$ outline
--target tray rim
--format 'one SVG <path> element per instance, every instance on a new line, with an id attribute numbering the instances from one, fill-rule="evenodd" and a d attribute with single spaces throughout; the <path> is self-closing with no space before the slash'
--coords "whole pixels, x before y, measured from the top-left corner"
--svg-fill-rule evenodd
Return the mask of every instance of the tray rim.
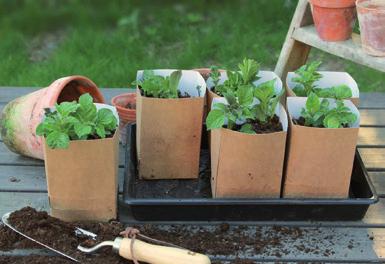
<path id="1" fill-rule="evenodd" d="M 125 169 L 123 185 L 123 200 L 124 204 L 134 206 L 143 206 L 148 205 L 152 206 L 156 205 L 163 206 L 179 206 L 194 205 L 207 206 L 230 205 L 282 205 L 280 206 L 289 205 L 318 205 L 327 206 L 346 205 L 344 206 L 353 205 L 371 205 L 377 203 L 379 199 L 360 154 L 357 148 L 356 149 L 355 158 L 357 158 L 360 165 L 363 169 L 364 178 L 369 187 L 369 190 L 373 196 L 366 198 L 215 198 L 217 199 L 211 198 L 137 198 L 130 196 L 130 193 L 126 187 L 130 183 L 126 181 L 129 168 L 130 150 L 131 152 L 130 143 L 131 141 L 130 136 L 132 129 L 136 127 L 136 123 L 134 122 L 126 125 L 127 133 L 127 140 L 125 150 Z"/>

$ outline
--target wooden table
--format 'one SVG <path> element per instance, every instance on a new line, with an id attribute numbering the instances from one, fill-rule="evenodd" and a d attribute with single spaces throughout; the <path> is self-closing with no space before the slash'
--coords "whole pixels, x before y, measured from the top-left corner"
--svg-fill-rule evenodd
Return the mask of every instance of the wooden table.
<path id="1" fill-rule="evenodd" d="M 358 145 L 361 154 L 380 199 L 378 203 L 370 207 L 365 217 L 361 221 L 345 222 L 262 222 L 252 223 L 251 229 L 256 226 L 263 226 L 262 232 L 271 232 L 276 225 L 294 227 L 300 227 L 307 235 L 301 238 L 303 243 L 316 243 L 320 250 L 333 250 L 334 254 L 318 254 L 294 249 L 282 252 L 278 255 L 274 253 L 274 248 L 254 258 L 260 262 L 291 262 L 300 261 L 354 263 L 385 263 L 385 93 L 362 93 L 360 106 L 361 118 L 361 125 Z M 44 162 L 20 156 L 8 150 L 1 140 L 0 142 L 0 215 L 20 208 L 29 205 L 41 210 L 48 210 L 47 191 L 44 168 Z M 37 88 L 19 87 L 0 87 L 0 111 L 11 100 L 17 97 L 30 92 Z M 108 103 L 113 96 L 127 91 L 127 89 L 102 89 Z M 123 177 L 124 165 L 124 154 L 121 147 L 120 172 L 120 181 Z M 286 243 L 285 247 L 293 249 L 292 241 L 282 238 L 282 243 Z M 127 215 L 121 216 L 121 220 L 129 223 L 135 221 Z M 16 251 L 5 254 L 21 254 Z M 199 225 L 207 225 L 207 223 L 195 223 Z"/>

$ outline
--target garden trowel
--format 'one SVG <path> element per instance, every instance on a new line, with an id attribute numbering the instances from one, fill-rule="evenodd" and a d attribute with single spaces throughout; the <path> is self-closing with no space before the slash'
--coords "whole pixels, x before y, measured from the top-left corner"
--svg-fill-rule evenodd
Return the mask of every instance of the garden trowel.
<path id="1" fill-rule="evenodd" d="M 105 241 L 91 248 L 87 248 L 79 245 L 77 249 L 85 253 L 92 253 L 105 246 L 112 246 L 113 251 L 117 252 L 120 256 L 138 263 L 140 261 L 151 264 L 171 264 L 169 263 L 178 264 L 211 264 L 210 259 L 205 255 L 193 252 L 185 249 L 167 246 L 162 246 L 150 244 L 136 239 L 132 242 L 132 238 L 126 238 L 118 237 L 113 241 Z"/>
<path id="2" fill-rule="evenodd" d="M 66 254 L 47 245 L 37 240 L 30 237 L 18 230 L 9 223 L 8 221 L 9 215 L 12 213 L 6 213 L 6 214 L 2 216 L 2 221 L 4 224 L 5 225 L 17 233 L 30 240 L 54 252 L 71 260 L 76 262 L 80 262 L 78 260 Z M 80 228 L 76 228 L 75 233 L 76 235 L 80 235 L 80 234 L 88 236 L 94 239 L 95 239 L 96 235 L 91 232 L 85 230 Z"/>

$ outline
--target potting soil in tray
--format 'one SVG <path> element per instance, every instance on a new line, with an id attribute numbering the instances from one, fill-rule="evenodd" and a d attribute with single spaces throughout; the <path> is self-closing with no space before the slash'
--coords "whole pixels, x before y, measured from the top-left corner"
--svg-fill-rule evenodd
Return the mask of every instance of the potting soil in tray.
<path id="1" fill-rule="evenodd" d="M 320 257 L 328 257 L 334 255 L 334 242 L 345 239 L 337 236 L 328 238 L 330 242 L 325 246 L 326 241 L 319 239 L 310 243 L 307 239 L 318 235 L 323 232 L 317 228 L 279 227 L 241 226 L 231 226 L 225 223 L 220 225 L 205 226 L 183 225 L 142 225 L 137 227 L 142 233 L 150 237 L 172 243 L 197 252 L 209 255 L 213 263 L 221 264 L 230 263 L 254 263 L 250 259 L 257 256 L 279 258 L 284 255 L 291 254 L 298 255 L 302 252 Z M 87 255 L 76 250 L 78 242 L 90 246 L 105 240 L 113 240 L 124 229 L 123 225 L 117 222 L 103 223 L 67 223 L 51 217 L 44 212 L 38 212 L 31 208 L 27 207 L 16 212 L 11 216 L 10 221 L 15 227 L 32 237 L 78 259 L 83 263 L 133 263 L 112 252 L 111 247 L 99 250 L 97 254 Z M 0 263 L 74 263 L 59 256 L 10 257 L 1 255 L 1 251 L 19 249 L 42 248 L 15 233 L 7 227 L 0 225 Z M 74 226 L 81 227 L 98 235 L 97 240 L 91 241 L 86 237 L 77 237 L 73 231 Z M 214 260 L 219 258 L 227 260 L 222 262 Z"/>

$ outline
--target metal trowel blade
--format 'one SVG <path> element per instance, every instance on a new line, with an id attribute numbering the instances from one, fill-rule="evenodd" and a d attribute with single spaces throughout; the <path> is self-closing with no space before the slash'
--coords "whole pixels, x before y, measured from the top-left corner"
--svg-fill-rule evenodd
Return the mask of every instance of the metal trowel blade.
<path id="1" fill-rule="evenodd" d="M 26 235 L 12 226 L 8 221 L 9 215 L 12 213 L 6 213 L 6 214 L 2 216 L 2 222 L 8 227 L 17 233 L 34 242 L 56 253 L 73 261 L 78 262 L 79 262 L 78 260 L 66 254 L 40 242 Z"/>

